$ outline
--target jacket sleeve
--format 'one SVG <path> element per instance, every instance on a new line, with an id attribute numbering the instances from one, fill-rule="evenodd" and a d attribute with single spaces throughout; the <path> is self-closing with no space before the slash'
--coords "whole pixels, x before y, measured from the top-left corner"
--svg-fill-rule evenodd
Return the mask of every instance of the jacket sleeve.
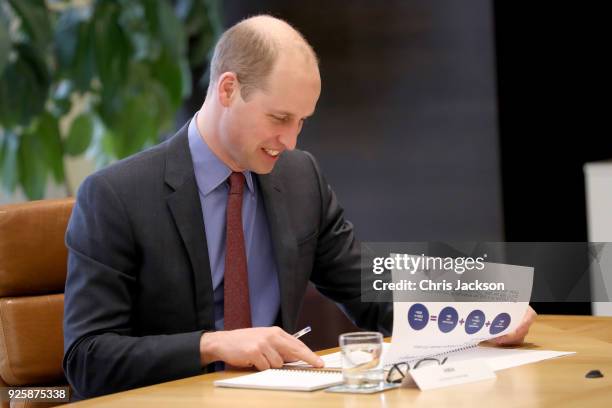
<path id="1" fill-rule="evenodd" d="M 66 234 L 66 243 L 69 251 L 64 310 L 64 351 L 63 366 L 66 377 L 76 393 L 76 398 L 86 398 L 202 373 L 200 362 L 199 344 L 202 331 L 174 334 L 134 337 L 131 325 L 131 310 L 138 278 L 138 265 L 139 254 L 123 204 L 103 175 L 97 174 L 86 179 L 79 191 Z"/>
<path id="2" fill-rule="evenodd" d="M 346 315 L 352 320 L 354 324 L 363 329 L 380 331 L 385 335 L 390 335 L 392 330 L 393 316 L 393 305 L 389 302 L 365 302 L 361 300 L 362 288 L 366 290 L 370 285 L 366 284 L 362 286 L 360 245 L 355 238 L 353 226 L 349 221 L 344 218 L 344 211 L 339 204 L 335 194 L 322 175 L 314 158 L 308 154 L 318 181 L 320 194 L 321 213 L 315 261 L 311 280 L 320 292 L 337 303 Z"/>

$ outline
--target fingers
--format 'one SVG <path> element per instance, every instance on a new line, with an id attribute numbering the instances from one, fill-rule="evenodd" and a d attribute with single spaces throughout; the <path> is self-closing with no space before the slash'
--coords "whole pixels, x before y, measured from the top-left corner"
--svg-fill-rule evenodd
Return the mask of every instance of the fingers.
<path id="1" fill-rule="evenodd" d="M 310 350 L 307 346 L 300 342 L 302 344 L 295 345 L 291 345 L 282 352 L 282 355 L 285 361 L 296 361 L 301 360 L 315 367 L 320 368 L 324 366 L 323 360 L 316 354 Z"/>
<path id="2" fill-rule="evenodd" d="M 302 342 L 276 326 L 271 328 L 261 328 L 239 329 L 226 332 L 217 332 L 217 336 L 212 338 L 220 337 L 211 347 L 215 352 L 214 357 L 236 367 L 248 367 L 253 366 L 259 370 L 265 370 L 271 368 L 280 368 L 285 361 L 302 360 L 316 367 L 322 367 L 324 362 Z"/>
<path id="3" fill-rule="evenodd" d="M 255 353 L 251 353 L 251 362 L 253 366 L 255 366 L 256 369 L 260 371 L 266 370 L 270 368 L 270 364 L 268 360 L 264 354 L 259 352 L 253 352 Z"/>
<path id="4" fill-rule="evenodd" d="M 503 345 L 507 346 L 518 345 L 522 344 L 528 332 L 531 325 L 535 320 L 537 314 L 530 305 L 526 312 L 520 325 L 513 332 L 495 339 L 495 343 L 499 345 Z"/>
<path id="5" fill-rule="evenodd" d="M 511 333 L 497 338 L 495 339 L 495 343 L 499 345 L 503 345 L 508 346 L 518 345 L 522 344 L 526 335 L 528 330 L 525 326 L 521 325 L 521 326 Z"/>
<path id="6" fill-rule="evenodd" d="M 315 367 L 321 368 L 325 365 L 322 359 L 308 348 L 303 342 L 287 333 L 281 329 L 279 329 L 279 341 L 280 351 L 284 361 L 288 362 L 301 360 Z"/>
<path id="7" fill-rule="evenodd" d="M 284 361 L 280 354 L 273 348 L 269 346 L 264 348 L 263 353 L 263 354 L 271 368 L 281 368 L 283 365 Z"/>

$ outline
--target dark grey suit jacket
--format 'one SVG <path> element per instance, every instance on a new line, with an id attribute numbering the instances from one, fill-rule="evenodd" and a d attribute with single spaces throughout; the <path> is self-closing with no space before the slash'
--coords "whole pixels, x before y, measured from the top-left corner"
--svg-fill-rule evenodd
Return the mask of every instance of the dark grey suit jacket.
<path id="1" fill-rule="evenodd" d="M 66 240 L 69 249 L 68 270 L 65 292 L 64 328 L 64 371 L 78 398 L 95 396 L 202 373 L 207 370 L 200 365 L 199 343 L 202 332 L 214 330 L 213 291 L 202 213 L 187 137 L 186 125 L 173 138 L 153 148 L 110 166 L 88 177 L 81 186 L 68 228 Z M 351 224 L 346 220 L 334 194 L 323 178 L 312 155 L 297 150 L 283 153 L 271 174 L 257 177 L 265 205 L 278 268 L 281 304 L 280 324 L 287 331 L 293 333 L 309 279 L 325 295 L 339 303 L 348 316 L 360 327 L 389 333 L 392 322 L 391 305 L 362 303 L 360 299 L 360 255 Z"/>

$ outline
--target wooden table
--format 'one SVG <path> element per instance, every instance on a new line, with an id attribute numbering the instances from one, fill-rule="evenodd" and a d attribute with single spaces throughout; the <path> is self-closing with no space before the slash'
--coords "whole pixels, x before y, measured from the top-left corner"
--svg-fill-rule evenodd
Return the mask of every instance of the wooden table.
<path id="1" fill-rule="evenodd" d="M 402 407 L 434 407 L 438 406 L 459 407 L 567 407 L 612 407 L 612 317 L 572 316 L 549 316 L 538 316 L 523 346 L 530 349 L 545 349 L 565 351 L 577 351 L 576 355 L 536 363 L 497 372 L 497 379 L 424 392 L 410 388 L 402 388 L 371 395 L 333 394 L 322 392 L 294 392 L 214 388 L 213 380 L 234 376 L 235 372 L 222 372 L 192 377 L 88 400 L 73 405 L 80 407 L 102 406 L 107 407 L 153 407 L 157 406 L 202 407 L 319 407 L 341 406 L 347 408 L 367 406 Z M 593 369 L 599 369 L 606 377 L 597 379 L 587 379 L 584 374 Z"/>

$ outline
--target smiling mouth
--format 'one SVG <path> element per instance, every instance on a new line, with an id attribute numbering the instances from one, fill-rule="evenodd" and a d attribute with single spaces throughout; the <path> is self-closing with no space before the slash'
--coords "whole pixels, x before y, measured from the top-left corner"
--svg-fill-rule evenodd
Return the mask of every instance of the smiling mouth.
<path id="1" fill-rule="evenodd" d="M 263 148 L 261 149 L 267 154 L 272 157 L 277 157 L 281 152 L 280 150 L 276 150 Z"/>

